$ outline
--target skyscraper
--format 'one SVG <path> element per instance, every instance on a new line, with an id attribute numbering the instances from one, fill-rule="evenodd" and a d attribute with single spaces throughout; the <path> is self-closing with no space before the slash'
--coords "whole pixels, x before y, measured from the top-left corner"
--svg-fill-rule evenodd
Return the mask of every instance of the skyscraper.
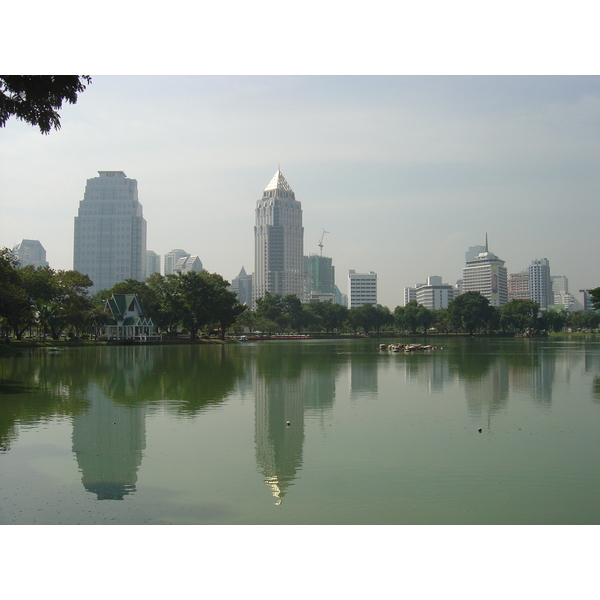
<path id="1" fill-rule="evenodd" d="M 253 276 L 247 274 L 243 266 L 242 267 L 237 277 L 232 280 L 230 289 L 236 293 L 240 304 L 245 304 L 248 306 L 252 306 L 252 288 Z"/>
<path id="2" fill-rule="evenodd" d="M 48 263 L 46 260 L 46 252 L 41 243 L 37 240 L 23 239 L 21 243 L 16 244 L 13 249 L 13 253 L 19 261 L 20 266 L 23 267 L 30 265 L 37 267 L 47 267 Z"/>
<path id="3" fill-rule="evenodd" d="M 164 261 L 164 275 L 175 274 L 175 267 L 180 259 L 183 257 L 188 257 L 191 255 L 182 249 L 172 249 L 171 251 L 165 254 Z"/>
<path id="4" fill-rule="evenodd" d="M 541 310 L 545 310 L 548 306 L 553 304 L 552 285 L 550 275 L 550 266 L 547 258 L 533 260 L 531 264 L 528 268 L 529 278 L 529 293 L 530 299 L 539 304 Z"/>
<path id="5" fill-rule="evenodd" d="M 295 195 L 279 168 L 264 191 L 262 198 L 257 201 L 256 210 L 255 239 L 255 273 L 253 283 L 253 300 L 263 297 L 267 293 L 284 295 L 293 294 L 303 299 L 304 276 L 303 251 L 303 232 L 301 203 L 295 199 Z"/>
<path id="6" fill-rule="evenodd" d="M 88 275 L 93 283 L 90 292 L 111 288 L 115 284 L 128 278 L 140 280 L 144 279 L 146 256 L 146 223 L 138 196 L 137 181 L 126 177 L 123 171 L 99 171 L 99 177 L 88 179 L 83 200 L 79 204 L 79 210 L 74 223 L 74 270 Z"/>
<path id="7" fill-rule="evenodd" d="M 504 266 L 504 261 L 499 258 L 494 254 L 488 251 L 487 240 L 486 241 L 485 251 L 480 253 L 471 260 L 467 260 L 463 272 L 462 293 L 473 291 L 477 291 L 487 298 L 492 306 L 502 306 L 508 302 L 507 278 L 507 270 Z"/>
<path id="8" fill-rule="evenodd" d="M 160 256 L 155 252 L 151 250 L 146 250 L 146 267 L 145 276 L 146 278 L 155 273 L 161 273 L 160 264 Z"/>

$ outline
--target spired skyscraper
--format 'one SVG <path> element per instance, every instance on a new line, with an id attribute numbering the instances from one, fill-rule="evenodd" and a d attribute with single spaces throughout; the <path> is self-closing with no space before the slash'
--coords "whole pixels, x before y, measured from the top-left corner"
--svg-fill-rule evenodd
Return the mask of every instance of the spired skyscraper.
<path id="1" fill-rule="evenodd" d="M 253 282 L 253 297 L 254 303 L 266 293 L 285 295 L 292 294 L 303 300 L 304 278 L 302 213 L 301 203 L 295 199 L 295 195 L 279 168 L 264 191 L 261 199 L 257 201 L 255 233 L 255 272 Z"/>
<path id="2" fill-rule="evenodd" d="M 78 215 L 75 219 L 74 230 L 74 270 L 88 275 L 93 283 L 91 293 L 111 287 L 115 284 L 126 279 L 144 280 L 145 276 L 146 248 L 146 223 L 138 196 L 137 180 L 126 177 L 123 171 L 99 171 L 99 177 L 88 179 L 83 200 L 80 201 Z"/>

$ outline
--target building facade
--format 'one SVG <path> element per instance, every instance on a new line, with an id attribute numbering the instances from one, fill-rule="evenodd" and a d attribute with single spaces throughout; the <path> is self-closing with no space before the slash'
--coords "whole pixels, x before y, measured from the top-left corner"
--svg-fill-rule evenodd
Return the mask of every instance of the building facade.
<path id="1" fill-rule="evenodd" d="M 552 284 L 551 279 L 549 262 L 547 258 L 533 260 L 531 264 L 528 268 L 529 278 L 529 297 L 540 306 L 540 310 L 545 310 L 548 306 L 553 304 Z"/>
<path id="2" fill-rule="evenodd" d="M 247 274 L 244 267 L 242 266 L 241 270 L 237 277 L 232 280 L 230 289 L 236 293 L 238 298 L 239 303 L 243 305 L 252 306 L 253 293 L 252 292 L 253 276 Z"/>
<path id="3" fill-rule="evenodd" d="M 462 293 L 473 291 L 479 292 L 486 297 L 492 306 L 501 306 L 508 303 L 507 270 L 504 266 L 504 261 L 498 258 L 494 253 L 487 251 L 479 253 L 474 259 L 467 261 L 463 271 Z"/>
<path id="4" fill-rule="evenodd" d="M 48 263 L 46 259 L 46 252 L 41 243 L 37 240 L 23 239 L 22 241 L 14 246 L 12 251 L 14 255 L 18 260 L 21 267 L 24 267 L 30 265 L 38 268 L 49 267 Z"/>
<path id="5" fill-rule="evenodd" d="M 203 265 L 198 256 L 197 255 L 191 256 L 183 256 L 178 260 L 173 269 L 174 273 L 199 272 L 203 270 Z"/>
<path id="6" fill-rule="evenodd" d="M 517 273 L 511 274 L 508 279 L 508 301 L 519 299 L 530 299 L 529 271 L 527 269 Z"/>
<path id="7" fill-rule="evenodd" d="M 436 310 L 444 308 L 448 308 L 449 303 L 454 299 L 454 290 L 453 286 L 442 282 L 442 277 L 438 276 L 429 276 L 426 284 L 422 284 L 416 287 L 416 299 L 419 304 L 431 310 Z"/>
<path id="8" fill-rule="evenodd" d="M 377 274 L 371 270 L 369 273 L 358 273 L 353 270 L 349 270 L 349 308 L 356 308 L 368 304 L 377 305 Z"/>
<path id="9" fill-rule="evenodd" d="M 146 278 L 155 273 L 161 273 L 160 262 L 160 255 L 150 250 L 146 250 L 146 267 L 145 276 Z"/>
<path id="10" fill-rule="evenodd" d="M 256 205 L 255 242 L 255 271 L 253 283 L 253 303 L 267 292 L 284 296 L 290 294 L 298 296 L 301 300 L 305 300 L 304 288 L 303 233 L 301 203 L 295 199 L 295 194 L 279 169 L 275 174 L 263 192 L 262 198 L 258 200 Z"/>
<path id="11" fill-rule="evenodd" d="M 84 197 L 79 204 L 79 210 L 74 222 L 74 270 L 88 275 L 94 285 L 89 289 L 92 294 L 97 291 L 110 288 L 117 283 L 126 279 L 143 280 L 146 266 L 146 222 L 143 216 L 143 210 L 138 198 L 137 180 L 126 177 L 123 171 L 99 171 L 99 176 L 87 180 Z"/>
<path id="12" fill-rule="evenodd" d="M 335 268 L 332 263 L 332 259 L 327 257 L 314 254 L 309 256 L 304 257 L 305 272 L 307 277 L 309 292 L 311 295 L 315 292 L 319 294 L 333 295 L 335 287 Z"/>
<path id="13" fill-rule="evenodd" d="M 165 254 L 164 261 L 164 275 L 175 274 L 175 268 L 179 260 L 183 257 L 188 257 L 191 255 L 182 249 L 172 249 L 171 251 Z"/>

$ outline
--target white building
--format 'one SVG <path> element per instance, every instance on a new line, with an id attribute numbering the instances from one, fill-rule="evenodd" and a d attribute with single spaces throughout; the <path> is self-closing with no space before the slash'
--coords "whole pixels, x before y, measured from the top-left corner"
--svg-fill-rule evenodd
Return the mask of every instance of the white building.
<path id="1" fill-rule="evenodd" d="M 438 276 L 431 276 L 427 278 L 427 283 L 416 286 L 416 299 L 418 304 L 432 310 L 447 308 L 449 304 L 454 298 L 454 289 L 452 285 L 442 282 L 442 277 Z"/>
<path id="2" fill-rule="evenodd" d="M 357 273 L 353 270 L 349 270 L 349 308 L 356 308 L 366 304 L 377 305 L 377 274 L 371 270 L 369 273 Z"/>
<path id="3" fill-rule="evenodd" d="M 466 261 L 466 265 L 463 269 L 463 276 L 462 293 L 473 291 L 479 292 L 486 297 L 492 306 L 501 306 L 507 303 L 508 299 L 507 278 L 507 270 L 504 266 L 504 261 L 486 249 L 486 251 L 479 253 L 474 259 Z"/>
<path id="4" fill-rule="evenodd" d="M 198 256 L 194 255 L 195 256 L 182 256 L 177 262 L 174 268 L 174 273 L 199 272 L 203 270 L 203 265 Z"/>
<path id="5" fill-rule="evenodd" d="M 172 249 L 171 251 L 165 254 L 164 261 L 164 275 L 175 274 L 175 267 L 180 259 L 183 257 L 188 257 L 191 255 L 182 249 Z"/>
<path id="6" fill-rule="evenodd" d="M 146 222 L 143 216 L 143 210 L 138 198 L 137 180 L 127 178 L 123 171 L 99 171 L 99 176 L 87 180 L 84 198 L 79 204 L 79 209 L 74 224 L 74 270 L 88 275 L 93 283 L 90 292 L 111 288 L 115 284 L 126 279 L 143 280 L 146 266 Z"/>
<path id="7" fill-rule="evenodd" d="M 161 273 L 160 264 L 160 255 L 153 251 L 147 249 L 146 254 L 146 265 L 145 276 L 146 278 L 155 273 Z"/>
<path id="8" fill-rule="evenodd" d="M 19 262 L 20 267 L 31 265 L 35 267 L 49 267 L 48 263 L 46 260 L 46 252 L 41 243 L 37 240 L 23 239 L 21 243 L 16 244 L 13 248 L 12 252 Z"/>
<path id="9" fill-rule="evenodd" d="M 247 274 L 243 265 L 237 277 L 232 280 L 230 289 L 236 293 L 240 304 L 250 306 L 252 305 L 252 290 L 253 276 Z"/>
<path id="10" fill-rule="evenodd" d="M 410 302 L 414 300 L 415 302 L 417 299 L 416 289 L 419 285 L 420 286 L 424 284 L 415 284 L 415 287 L 404 287 L 404 306 L 405 306 Z"/>
<path id="11" fill-rule="evenodd" d="M 552 305 L 554 301 L 552 291 L 552 287 L 550 275 L 550 266 L 547 258 L 533 260 L 531 264 L 528 268 L 529 278 L 529 295 L 530 299 L 539 304 L 541 310 L 546 310 L 548 305 Z"/>
<path id="12" fill-rule="evenodd" d="M 295 199 L 295 194 L 279 169 L 275 174 L 263 192 L 262 198 L 257 201 L 256 207 L 255 240 L 255 272 L 253 282 L 253 297 L 254 303 L 266 293 L 285 295 L 292 294 L 305 301 L 304 292 L 303 228 L 301 203 Z"/>

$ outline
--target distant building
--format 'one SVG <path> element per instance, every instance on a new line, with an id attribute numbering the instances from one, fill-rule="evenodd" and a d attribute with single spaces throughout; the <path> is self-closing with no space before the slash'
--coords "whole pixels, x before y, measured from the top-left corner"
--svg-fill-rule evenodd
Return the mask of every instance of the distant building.
<path id="1" fill-rule="evenodd" d="M 169 252 L 165 254 L 164 261 L 164 275 L 175 274 L 175 267 L 180 259 L 180 258 L 184 257 L 188 257 L 191 255 L 182 249 L 174 249 Z"/>
<path id="2" fill-rule="evenodd" d="M 314 254 L 309 256 L 304 256 L 304 264 L 307 286 L 307 294 L 309 302 L 322 301 L 318 299 L 335 302 L 335 268 L 332 264 L 332 259 L 327 257 Z"/>
<path id="3" fill-rule="evenodd" d="M 462 293 L 473 291 L 479 292 L 486 297 L 492 306 L 501 306 L 507 303 L 508 299 L 507 278 L 507 271 L 504 265 L 505 262 L 488 250 L 486 245 L 485 251 L 480 253 L 472 259 L 467 261 L 463 271 L 463 278 Z"/>
<path id="4" fill-rule="evenodd" d="M 242 267 L 237 277 L 232 280 L 231 285 L 231 290 L 234 291 L 237 295 L 239 303 L 243 305 L 252 306 L 252 296 L 253 298 L 252 288 L 253 276 L 247 274 L 243 266 Z"/>
<path id="5" fill-rule="evenodd" d="M 78 216 L 74 219 L 74 270 L 87 274 L 93 283 L 90 293 L 109 288 L 126 279 L 143 280 L 146 266 L 146 222 L 143 216 L 143 210 L 138 198 L 137 180 L 126 177 L 123 171 L 98 171 L 99 176 L 87 180 L 84 197 L 79 204 Z"/>
<path id="6" fill-rule="evenodd" d="M 591 295 L 590 294 L 591 289 L 582 289 L 584 290 L 579 290 L 583 295 L 583 300 L 582 304 L 583 310 L 589 311 L 591 310 L 595 310 L 592 303 L 593 299 Z"/>
<path id="7" fill-rule="evenodd" d="M 160 262 L 160 256 L 153 251 L 147 249 L 146 254 L 146 265 L 145 276 L 146 278 L 155 273 L 161 273 Z"/>
<path id="8" fill-rule="evenodd" d="M 468 249 L 465 253 L 465 263 L 472 260 L 477 257 L 480 253 L 487 252 L 487 246 L 476 245 L 468 248 Z"/>
<path id="9" fill-rule="evenodd" d="M 410 302 L 414 300 L 415 302 L 417 299 L 416 289 L 419 285 L 420 286 L 424 284 L 415 284 L 415 287 L 404 287 L 404 306 L 405 306 Z"/>
<path id="10" fill-rule="evenodd" d="M 253 303 L 267 293 L 284 295 L 293 294 L 305 301 L 305 277 L 303 257 L 303 233 L 301 203 L 296 200 L 294 192 L 278 169 L 256 204 L 255 239 L 255 273 L 253 283 Z"/>
<path id="11" fill-rule="evenodd" d="M 194 255 L 195 256 L 182 256 L 177 262 L 174 267 L 174 273 L 199 272 L 203 270 L 203 265 L 198 256 Z"/>
<path id="12" fill-rule="evenodd" d="M 442 277 L 438 276 L 431 276 L 427 278 L 427 283 L 416 286 L 416 299 L 418 304 L 432 310 L 447 308 L 449 304 L 454 298 L 454 290 L 453 286 L 442 282 Z"/>
<path id="13" fill-rule="evenodd" d="M 530 285 L 529 283 L 530 277 L 528 269 L 512 274 L 511 273 L 508 279 L 508 300 L 511 301 L 517 299 L 530 299 Z"/>
<path id="14" fill-rule="evenodd" d="M 550 274 L 550 266 L 547 258 L 533 260 L 531 264 L 528 268 L 529 278 L 529 297 L 540 306 L 540 310 L 546 310 L 549 305 L 553 304 L 552 288 Z"/>
<path id="15" fill-rule="evenodd" d="M 21 267 L 31 265 L 35 267 L 49 267 L 48 263 L 46 260 L 46 252 L 41 243 L 37 240 L 23 239 L 22 242 L 15 245 L 12 251 L 14 255 L 18 260 Z"/>
<path id="16" fill-rule="evenodd" d="M 354 270 L 349 270 L 349 308 L 356 308 L 366 304 L 377 305 L 377 274 L 371 270 L 369 273 L 358 273 Z"/>

